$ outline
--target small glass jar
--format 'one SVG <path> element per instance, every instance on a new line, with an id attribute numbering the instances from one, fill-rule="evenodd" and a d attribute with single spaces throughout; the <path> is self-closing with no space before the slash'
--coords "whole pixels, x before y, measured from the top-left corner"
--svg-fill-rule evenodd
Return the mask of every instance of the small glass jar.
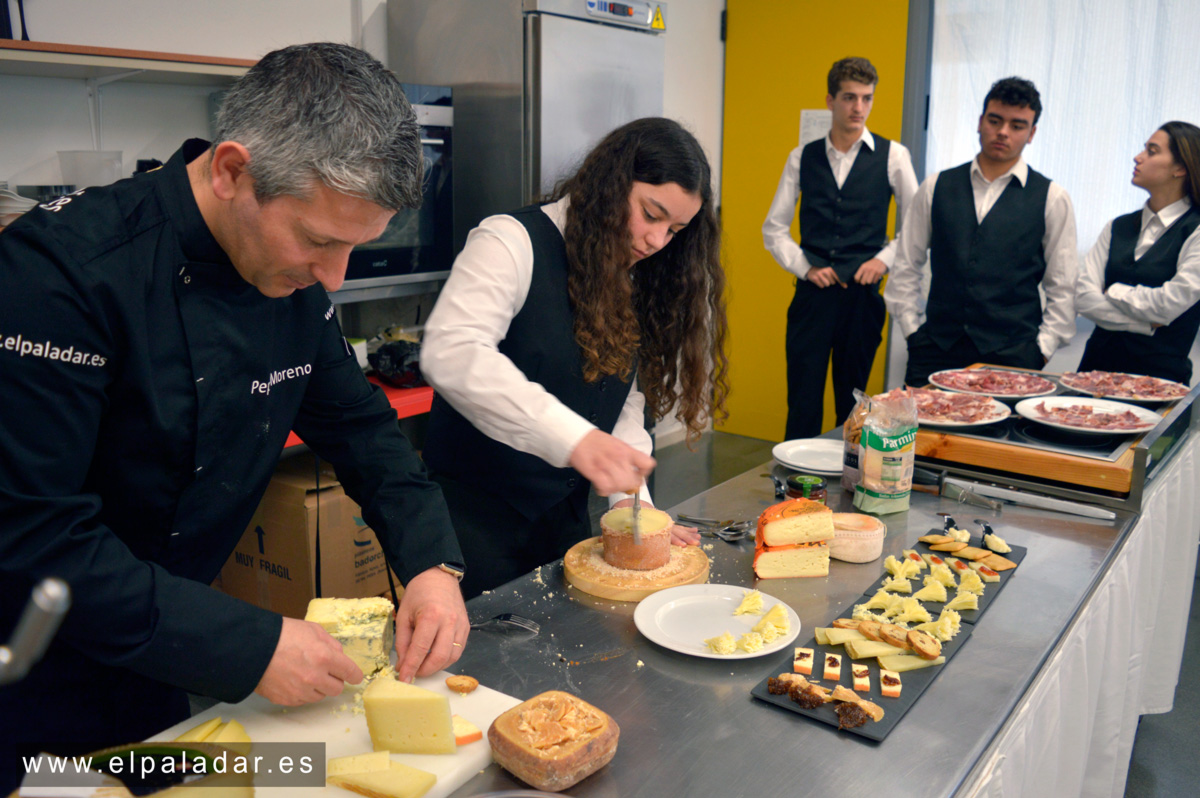
<path id="1" fill-rule="evenodd" d="M 821 477 L 810 475 L 792 475 L 787 478 L 787 497 L 792 498 L 804 498 L 824 504 L 826 503 L 827 493 L 827 481 Z"/>

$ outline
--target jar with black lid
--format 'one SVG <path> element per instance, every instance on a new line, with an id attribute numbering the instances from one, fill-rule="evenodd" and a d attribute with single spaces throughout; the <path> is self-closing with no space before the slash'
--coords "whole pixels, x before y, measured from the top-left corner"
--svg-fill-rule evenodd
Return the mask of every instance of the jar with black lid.
<path id="1" fill-rule="evenodd" d="M 827 481 L 817 475 L 790 475 L 787 479 L 787 497 L 792 498 L 805 498 L 825 504 L 827 497 Z"/>

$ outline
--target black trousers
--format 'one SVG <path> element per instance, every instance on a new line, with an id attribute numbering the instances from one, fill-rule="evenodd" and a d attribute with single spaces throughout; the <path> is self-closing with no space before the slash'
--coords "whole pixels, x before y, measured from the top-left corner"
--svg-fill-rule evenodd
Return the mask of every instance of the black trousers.
<path id="1" fill-rule="evenodd" d="M 431 472 L 431 477 L 442 487 L 463 555 L 466 572 L 462 585 L 464 597 L 469 599 L 524 575 L 537 567 L 562 557 L 571 546 L 593 535 L 587 509 L 587 500 L 590 483 L 582 479 L 572 494 L 547 510 L 541 517 L 531 521 L 498 496 L 440 473 Z"/>
<path id="2" fill-rule="evenodd" d="M 122 668 L 103 665 L 56 641 L 23 680 L 0 688 L 0 795 L 9 795 L 25 776 L 21 758 L 43 751 L 63 756 L 78 755 L 117 745 L 138 742 L 190 717 L 190 709 L 185 691 Z"/>
<path id="3" fill-rule="evenodd" d="M 981 352 L 968 336 L 964 335 L 947 349 L 943 349 L 931 339 L 922 326 L 907 339 L 908 356 L 905 383 L 913 388 L 926 386 L 930 374 L 942 370 L 963 368 L 977 362 L 1028 369 L 1041 370 L 1046 362 L 1035 338 L 989 352 Z"/>
<path id="4" fill-rule="evenodd" d="M 844 289 L 837 285 L 823 289 L 803 279 L 797 280 L 794 297 L 788 309 L 786 340 L 788 407 L 785 440 L 816 437 L 822 433 L 826 376 L 831 358 L 836 424 L 842 424 L 854 408 L 853 389 L 865 389 L 875 355 L 881 341 L 886 310 L 877 284 L 865 286 L 852 282 Z"/>

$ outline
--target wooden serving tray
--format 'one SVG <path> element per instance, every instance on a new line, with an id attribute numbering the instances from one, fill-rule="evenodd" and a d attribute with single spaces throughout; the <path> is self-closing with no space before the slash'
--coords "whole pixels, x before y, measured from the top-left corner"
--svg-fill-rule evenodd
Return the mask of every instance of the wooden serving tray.
<path id="1" fill-rule="evenodd" d="M 948 431 L 922 427 L 918 429 L 913 451 L 919 457 L 965 465 L 973 465 L 1012 473 L 1030 475 L 1120 493 L 1129 493 L 1131 489 L 1134 453 L 1132 448 L 1127 449 L 1115 462 L 1019 446 L 1006 441 L 980 439 L 963 437 Z"/>
<path id="2" fill-rule="evenodd" d="M 656 570 L 643 572 L 628 570 L 616 571 L 602 561 L 602 538 L 598 536 L 577 543 L 564 555 L 564 572 L 569 583 L 585 593 L 605 599 L 635 602 L 663 589 L 707 582 L 710 566 L 709 558 L 699 546 L 672 547 L 672 560 L 668 565 Z"/>

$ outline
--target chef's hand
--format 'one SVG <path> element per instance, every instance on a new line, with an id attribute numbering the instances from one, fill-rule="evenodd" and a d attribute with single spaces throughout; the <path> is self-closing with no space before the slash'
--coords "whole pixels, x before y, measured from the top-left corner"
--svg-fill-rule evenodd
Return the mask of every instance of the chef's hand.
<path id="1" fill-rule="evenodd" d="M 697 528 L 684 526 L 677 523 L 672 526 L 671 533 L 671 544 L 679 546 L 698 545 L 701 537 Z M 612 509 L 630 506 L 632 505 L 632 499 L 623 499 L 612 505 Z M 643 507 L 648 507 L 653 506 L 648 502 L 643 502 Z"/>
<path id="2" fill-rule="evenodd" d="M 427 570 L 412 578 L 406 586 L 396 618 L 395 643 L 397 654 L 397 674 L 400 681 L 409 682 L 416 676 L 427 676 L 457 661 L 462 654 L 469 631 L 469 623 L 458 579 L 436 567 Z"/>
<path id="3" fill-rule="evenodd" d="M 318 701 L 327 696 L 340 695 L 345 681 L 356 684 L 362 681 L 363 673 L 342 650 L 341 644 L 318 624 L 285 617 L 279 640 L 271 660 L 255 691 L 273 703 L 286 706 L 296 706 Z"/>
<path id="4" fill-rule="evenodd" d="M 877 258 L 873 258 L 861 264 L 856 272 L 854 278 L 854 282 L 864 285 L 872 285 L 877 283 L 887 271 L 887 267 L 881 259 Z"/>
<path id="5" fill-rule="evenodd" d="M 640 489 L 644 477 L 653 471 L 656 464 L 654 459 L 611 435 L 594 428 L 577 444 L 569 459 L 569 464 L 591 483 L 596 493 L 602 497 L 615 493 Z"/>
<path id="6" fill-rule="evenodd" d="M 821 288 L 827 288 L 833 285 L 839 285 L 844 288 L 847 287 L 841 281 L 832 267 L 825 267 L 817 268 L 813 267 L 806 273 L 806 279 Z"/>

